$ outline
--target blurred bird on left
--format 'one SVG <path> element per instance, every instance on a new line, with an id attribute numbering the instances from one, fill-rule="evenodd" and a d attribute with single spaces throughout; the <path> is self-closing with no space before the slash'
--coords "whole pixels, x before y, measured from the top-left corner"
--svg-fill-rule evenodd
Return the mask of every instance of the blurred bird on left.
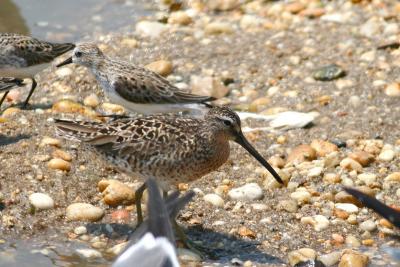
<path id="1" fill-rule="evenodd" d="M 71 43 L 52 43 L 36 39 L 32 37 L 11 33 L 0 33 L 0 77 L 6 77 L 22 79 L 28 78 L 32 80 L 32 85 L 28 95 L 23 105 L 25 108 L 37 85 L 37 83 L 34 78 L 36 74 L 48 67 L 55 58 L 73 49 L 75 45 Z M 3 103 L 9 91 L 6 91 L 2 98 L 0 100 L 0 108 Z M 2 87 L 2 91 L 7 90 Z"/>

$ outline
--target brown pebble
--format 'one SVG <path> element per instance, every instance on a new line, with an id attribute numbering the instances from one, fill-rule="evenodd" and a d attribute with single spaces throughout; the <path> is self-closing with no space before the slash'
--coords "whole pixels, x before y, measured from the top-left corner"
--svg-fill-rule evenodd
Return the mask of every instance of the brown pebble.
<path id="1" fill-rule="evenodd" d="M 146 65 L 146 68 L 159 74 L 160 75 L 165 76 L 163 77 L 167 76 L 172 73 L 173 67 L 172 63 L 170 61 L 164 60 L 159 60 Z"/>
<path id="2" fill-rule="evenodd" d="M 257 236 L 256 235 L 253 231 L 248 228 L 244 226 L 243 226 L 239 228 L 238 233 L 240 236 L 244 237 L 248 237 L 253 239 Z"/>
<path id="3" fill-rule="evenodd" d="M 7 108 L 7 109 L 3 111 L 2 116 L 7 117 L 11 116 L 20 112 L 21 110 L 18 108 L 14 107 L 11 107 Z"/>
<path id="4" fill-rule="evenodd" d="M 56 158 L 54 158 L 49 161 L 47 165 L 50 169 L 56 169 L 69 172 L 71 168 L 71 164 L 69 162 L 62 159 Z"/>
<path id="5" fill-rule="evenodd" d="M 283 168 L 285 164 L 285 160 L 282 158 L 278 156 L 273 156 L 269 158 L 268 161 L 272 166 L 279 168 Z"/>
<path id="6" fill-rule="evenodd" d="M 130 221 L 130 213 L 129 211 L 125 209 L 120 209 L 122 210 L 118 210 L 111 213 L 111 217 L 112 221 L 119 223 L 126 223 Z"/>
<path id="7" fill-rule="evenodd" d="M 369 164 L 373 162 L 375 158 L 374 157 L 373 155 L 367 152 L 363 151 L 356 151 L 349 154 L 348 157 L 356 161 L 362 165 L 364 167 L 368 166 Z"/>
<path id="8" fill-rule="evenodd" d="M 299 2 L 298 2 L 294 1 L 296 2 L 292 2 L 288 4 L 287 4 L 285 8 L 286 10 L 287 11 L 293 14 L 296 14 L 300 12 L 305 9 L 305 5 Z"/>
<path id="9" fill-rule="evenodd" d="M 334 215 L 339 218 L 345 220 L 349 217 L 349 214 L 345 211 L 338 209 L 334 209 Z"/>
<path id="10" fill-rule="evenodd" d="M 333 233 L 332 236 L 333 244 L 337 245 L 341 245 L 343 244 L 345 240 L 343 236 L 339 234 Z"/>
<path id="11" fill-rule="evenodd" d="M 111 179 L 107 180 L 101 180 L 98 184 L 99 191 L 102 192 L 103 198 L 104 203 L 111 206 L 117 206 L 122 204 L 127 205 L 134 203 L 135 199 L 135 194 L 133 189 L 119 181 Z"/>
<path id="12" fill-rule="evenodd" d="M 334 144 L 327 141 L 321 140 L 313 140 L 310 146 L 316 151 L 317 156 L 322 157 L 323 157 L 333 152 L 338 151 L 338 147 Z"/>
<path id="13" fill-rule="evenodd" d="M 352 250 L 345 250 L 343 253 L 339 264 L 338 267 L 366 267 L 368 264 L 369 260 L 368 256 Z"/>
<path id="14" fill-rule="evenodd" d="M 62 159 L 66 161 L 71 161 L 72 159 L 71 155 L 68 153 L 62 150 L 58 149 L 56 150 L 52 153 L 53 158 L 58 158 Z"/>
<path id="15" fill-rule="evenodd" d="M 296 164 L 301 163 L 305 161 L 311 161 L 315 159 L 316 159 L 316 152 L 310 145 L 302 144 L 304 145 L 300 145 L 294 148 L 288 156 L 287 162 Z"/>
<path id="16" fill-rule="evenodd" d="M 374 244 L 374 240 L 372 239 L 364 239 L 366 240 L 362 240 L 362 244 L 366 246 L 372 246 Z"/>
<path id="17" fill-rule="evenodd" d="M 383 226 L 384 227 L 392 229 L 393 228 L 393 224 L 389 221 L 386 219 L 380 219 L 379 221 L 379 225 Z"/>

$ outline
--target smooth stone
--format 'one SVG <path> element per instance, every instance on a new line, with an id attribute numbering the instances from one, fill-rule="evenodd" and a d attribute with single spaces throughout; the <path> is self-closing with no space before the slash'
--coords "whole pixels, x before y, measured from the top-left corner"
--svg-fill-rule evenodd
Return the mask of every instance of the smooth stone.
<path id="1" fill-rule="evenodd" d="M 385 177 L 385 181 L 400 182 L 400 172 L 394 172 Z"/>
<path id="2" fill-rule="evenodd" d="M 212 22 L 208 24 L 207 24 L 204 29 L 205 33 L 211 35 L 226 34 L 230 34 L 234 32 L 234 30 L 231 25 L 232 24 L 221 22 Z"/>
<path id="3" fill-rule="evenodd" d="M 363 222 L 359 224 L 359 226 L 361 230 L 366 231 L 367 231 L 371 232 L 375 230 L 377 226 L 376 227 L 376 223 L 372 220 L 367 220 Z"/>
<path id="4" fill-rule="evenodd" d="M 322 174 L 323 170 L 323 167 L 315 167 L 309 170 L 307 175 L 309 178 L 313 178 L 318 177 Z"/>
<path id="5" fill-rule="evenodd" d="M 29 198 L 30 204 L 38 210 L 43 210 L 50 209 L 54 208 L 54 201 L 49 195 L 42 193 L 34 193 L 29 196 Z"/>
<path id="6" fill-rule="evenodd" d="M 342 256 L 339 264 L 338 267 L 366 267 L 368 264 L 369 260 L 368 256 L 355 251 L 349 250 L 348 250 L 344 252 Z"/>
<path id="7" fill-rule="evenodd" d="M 287 200 L 282 200 L 278 203 L 277 208 L 277 209 L 282 210 L 286 210 L 288 212 L 293 213 L 297 212 L 298 208 L 298 206 L 297 201 L 289 199 Z"/>
<path id="8" fill-rule="evenodd" d="M 335 64 L 332 64 L 322 67 L 314 72 L 313 77 L 315 80 L 324 81 L 329 81 L 343 77 L 346 75 L 346 72 L 339 66 Z"/>
<path id="9" fill-rule="evenodd" d="M 104 212 L 101 208 L 97 207 L 94 206 L 88 203 L 74 203 L 70 205 L 69 205 L 66 210 L 66 219 L 69 221 L 87 221 L 94 222 L 99 220 L 104 216 Z"/>
<path id="10" fill-rule="evenodd" d="M 356 248 L 361 246 L 361 244 L 359 240 L 354 236 L 352 235 L 348 235 L 345 240 L 345 244 L 351 247 L 355 247 Z"/>
<path id="11" fill-rule="evenodd" d="M 378 176 L 372 173 L 362 173 L 357 176 L 358 179 L 367 185 L 370 185 L 376 182 L 377 177 Z"/>
<path id="12" fill-rule="evenodd" d="M 225 96 L 229 93 L 229 88 L 224 85 L 221 81 L 221 80 L 214 77 L 208 76 L 202 76 L 192 75 L 190 79 L 190 83 L 192 90 L 191 92 L 194 94 L 204 96 L 212 96 L 216 98 L 221 98 Z"/>
<path id="13" fill-rule="evenodd" d="M 395 151 L 391 150 L 384 150 L 379 154 L 378 159 L 379 161 L 388 162 L 392 161 L 394 159 L 395 155 Z"/>
<path id="14" fill-rule="evenodd" d="M 228 195 L 231 200 L 242 201 L 248 201 L 259 200 L 263 198 L 263 192 L 260 186 L 256 183 L 250 183 L 241 187 L 233 189 L 228 192 Z"/>
<path id="15" fill-rule="evenodd" d="M 83 102 L 85 106 L 88 106 L 93 108 L 97 107 L 100 103 L 99 97 L 95 94 L 93 93 L 91 94 L 86 97 L 85 97 Z"/>
<path id="16" fill-rule="evenodd" d="M 77 253 L 85 258 L 101 258 L 102 256 L 102 255 L 98 250 L 86 248 L 84 249 L 77 249 L 76 251 Z"/>
<path id="17" fill-rule="evenodd" d="M 199 262 L 201 261 L 201 257 L 197 254 L 188 249 L 182 248 L 177 248 L 177 250 L 178 258 L 183 262 Z"/>
<path id="18" fill-rule="evenodd" d="M 296 147 L 292 150 L 288 156 L 287 161 L 289 163 L 297 164 L 300 163 L 307 161 L 311 161 L 315 159 L 316 159 L 316 151 L 309 145 L 304 144 Z"/>
<path id="19" fill-rule="evenodd" d="M 101 180 L 98 184 L 99 191 L 102 192 L 103 198 L 104 203 L 111 206 L 125 205 L 129 205 L 135 203 L 135 194 L 132 188 L 128 186 L 117 180 L 109 179 L 111 180 Z"/>
<path id="20" fill-rule="evenodd" d="M 328 267 L 336 265 L 339 261 L 341 257 L 341 252 L 339 251 L 335 251 L 333 252 L 319 256 L 318 258 L 324 265 Z"/>
<path id="21" fill-rule="evenodd" d="M 75 228 L 74 229 L 74 233 L 77 235 L 82 235 L 87 233 L 87 228 L 84 226 L 79 226 Z"/>
<path id="22" fill-rule="evenodd" d="M 315 215 L 314 217 L 310 217 L 308 216 L 301 218 L 301 223 L 305 224 L 309 224 L 312 225 L 317 232 L 324 230 L 328 228 L 330 223 L 328 219 L 325 216 L 321 215 Z"/>
<path id="23" fill-rule="evenodd" d="M 323 157 L 333 152 L 338 151 L 338 147 L 334 144 L 330 142 L 322 140 L 313 140 L 310 146 L 314 149 L 319 157 Z"/>
<path id="24" fill-rule="evenodd" d="M 351 171 L 362 172 L 363 167 L 362 166 L 362 165 L 353 159 L 349 158 L 345 158 L 340 162 L 340 166 L 344 169 Z"/>
<path id="25" fill-rule="evenodd" d="M 400 95 L 400 83 L 391 83 L 386 86 L 384 90 L 385 94 L 391 97 L 399 97 Z"/>
<path id="26" fill-rule="evenodd" d="M 356 161 L 362 165 L 364 167 L 368 166 L 371 163 L 375 160 L 374 156 L 371 154 L 367 152 L 363 151 L 356 151 L 349 154 L 348 157 Z"/>
<path id="27" fill-rule="evenodd" d="M 117 255 L 121 254 L 124 249 L 125 249 L 129 242 L 127 241 L 125 242 L 123 242 L 119 244 L 115 245 L 112 247 L 108 249 L 107 248 L 107 253 L 114 254 L 112 255 Z"/>
<path id="28" fill-rule="evenodd" d="M 157 60 L 159 61 L 155 61 L 145 66 L 148 69 L 159 74 L 160 75 L 165 77 L 171 74 L 173 70 L 173 66 L 171 62 L 167 60 Z"/>
<path id="29" fill-rule="evenodd" d="M 289 264 L 294 267 L 297 263 L 311 260 L 315 260 L 317 255 L 316 251 L 310 248 L 302 248 L 297 250 L 289 252 L 288 255 Z"/>
<path id="30" fill-rule="evenodd" d="M 184 11 L 177 11 L 171 13 L 168 19 L 168 23 L 173 24 L 183 25 L 187 25 L 191 23 L 192 21 L 191 17 Z"/>
<path id="31" fill-rule="evenodd" d="M 311 199 L 311 194 L 307 191 L 302 190 L 298 190 L 292 193 L 291 193 L 290 197 L 294 200 L 300 205 L 307 203 L 309 203 Z"/>
<path id="32" fill-rule="evenodd" d="M 164 24 L 158 22 L 150 21 L 141 21 L 136 24 L 136 31 L 140 34 L 148 37 L 155 38 L 159 37 L 168 30 L 168 26 Z"/>
<path id="33" fill-rule="evenodd" d="M 219 195 L 215 194 L 207 194 L 203 197 L 204 201 L 205 201 L 213 205 L 214 206 L 219 207 L 223 207 L 224 205 L 224 201 Z"/>
<path id="34" fill-rule="evenodd" d="M 358 213 L 359 209 L 356 205 L 349 203 L 336 203 L 335 206 L 336 209 L 342 210 L 348 213 Z"/>
<path id="35" fill-rule="evenodd" d="M 69 162 L 59 158 L 54 158 L 49 161 L 47 165 L 49 169 L 55 169 L 68 172 L 71 170 L 71 164 Z"/>

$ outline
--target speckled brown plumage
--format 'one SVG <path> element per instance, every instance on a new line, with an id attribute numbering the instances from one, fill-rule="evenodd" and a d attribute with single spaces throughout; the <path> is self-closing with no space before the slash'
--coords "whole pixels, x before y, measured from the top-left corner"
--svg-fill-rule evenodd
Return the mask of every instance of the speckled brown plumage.
<path id="1" fill-rule="evenodd" d="M 248 150 L 251 145 L 246 142 L 240 128 L 240 120 L 236 113 L 225 107 L 215 107 L 210 110 L 203 119 L 182 116 L 175 114 L 164 114 L 116 120 L 106 123 L 57 120 L 56 123 L 58 134 L 66 138 L 81 141 L 92 146 L 114 164 L 124 171 L 145 177 L 155 177 L 165 187 L 183 182 L 189 182 L 199 178 L 219 168 L 229 158 L 229 140 L 236 141 Z M 254 156 L 261 162 L 259 154 Z M 249 151 L 253 156 L 255 152 Z M 263 164 L 267 164 L 264 159 Z"/>
<path id="2" fill-rule="evenodd" d="M 162 76 L 148 69 L 135 65 L 131 63 L 109 58 L 94 44 L 90 43 L 83 43 L 77 45 L 73 52 L 73 56 L 57 66 L 60 66 L 71 63 L 76 63 L 88 67 L 92 72 L 111 101 L 125 107 L 129 110 L 141 113 L 150 114 L 160 112 L 170 112 L 180 108 L 184 110 L 186 104 L 198 104 L 215 100 L 215 97 L 195 95 L 184 91 L 178 88 Z"/>

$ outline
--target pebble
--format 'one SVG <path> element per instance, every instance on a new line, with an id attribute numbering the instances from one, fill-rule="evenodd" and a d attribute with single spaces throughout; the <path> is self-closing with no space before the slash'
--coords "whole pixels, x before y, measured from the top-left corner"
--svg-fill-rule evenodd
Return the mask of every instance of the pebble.
<path id="1" fill-rule="evenodd" d="M 305 217 L 301 218 L 301 223 L 305 224 L 309 224 L 313 226 L 315 228 L 313 229 L 319 232 L 328 228 L 330 223 L 328 219 L 325 216 L 321 215 L 316 215 L 312 217 Z"/>
<path id="2" fill-rule="evenodd" d="M 115 255 L 115 256 L 118 255 L 125 249 L 129 242 L 127 241 L 125 242 L 120 243 L 116 245 L 115 245 L 112 247 L 108 249 L 107 248 L 107 253 L 109 253 Z"/>
<path id="3" fill-rule="evenodd" d="M 132 188 L 117 180 L 108 179 L 110 180 L 101 180 L 98 184 L 98 188 L 101 193 L 102 191 L 103 199 L 104 203 L 111 206 L 125 205 L 129 205 L 135 203 L 135 194 Z"/>
<path id="4" fill-rule="evenodd" d="M 385 177 L 385 181 L 387 181 L 400 182 L 400 172 L 394 172 Z"/>
<path id="5" fill-rule="evenodd" d="M 104 112 L 106 114 L 116 115 L 120 115 L 125 113 L 125 108 L 122 106 L 117 104 L 105 102 L 101 104 L 101 108 Z"/>
<path id="6" fill-rule="evenodd" d="M 48 145 L 50 146 L 61 147 L 61 140 L 58 139 L 45 136 L 41 141 L 40 146 L 44 146 Z"/>
<path id="7" fill-rule="evenodd" d="M 68 153 L 62 150 L 59 149 L 55 150 L 52 154 L 53 158 L 59 158 L 66 161 L 71 161 L 72 159 L 71 155 Z"/>
<path id="8" fill-rule="evenodd" d="M 369 164 L 373 162 L 375 158 L 374 157 L 373 155 L 367 152 L 363 151 L 356 151 L 349 154 L 348 157 L 356 161 L 362 165 L 364 167 L 368 166 Z"/>
<path id="9" fill-rule="evenodd" d="M 365 184 L 367 185 L 371 185 L 375 183 L 376 181 L 377 175 L 376 175 L 372 173 L 362 173 L 357 176 L 357 178 Z"/>
<path id="10" fill-rule="evenodd" d="M 230 34 L 234 32 L 234 30 L 231 25 L 232 24 L 221 22 L 212 22 L 208 24 L 207 24 L 204 29 L 205 33 L 211 35 L 226 34 Z"/>
<path id="11" fill-rule="evenodd" d="M 385 94 L 392 97 L 396 97 L 400 96 L 400 83 L 391 83 L 387 85 L 384 90 Z"/>
<path id="12" fill-rule="evenodd" d="M 84 226 L 79 226 L 75 228 L 74 229 L 74 233 L 77 235 L 82 235 L 87 233 L 87 228 Z"/>
<path id="13" fill-rule="evenodd" d="M 319 256 L 318 259 L 327 267 L 336 265 L 339 261 L 341 257 L 341 252 L 339 251 L 336 251 L 329 253 Z"/>
<path id="14" fill-rule="evenodd" d="M 85 258 L 101 258 L 102 256 L 102 255 L 98 250 L 86 248 L 84 249 L 77 249 L 76 251 L 77 253 Z"/>
<path id="15" fill-rule="evenodd" d="M 259 200 L 263 198 L 263 192 L 260 186 L 256 183 L 250 183 L 241 187 L 232 189 L 228 193 L 228 195 L 231 200 L 242 201 L 248 201 Z"/>
<path id="16" fill-rule="evenodd" d="M 309 170 L 307 175 L 309 178 L 313 178 L 318 177 L 322 174 L 323 170 L 323 167 L 315 167 Z"/>
<path id="17" fill-rule="evenodd" d="M 356 248 L 361 246 L 361 244 L 359 240 L 354 236 L 352 235 L 348 235 L 345 240 L 346 245 L 348 245 L 348 246 Z"/>
<path id="18" fill-rule="evenodd" d="M 278 203 L 277 208 L 278 210 L 282 210 L 282 209 L 287 211 L 288 212 L 293 213 L 297 212 L 298 208 L 297 201 L 289 199 L 287 200 L 282 200 Z"/>
<path id="19" fill-rule="evenodd" d="M 190 84 L 192 89 L 192 93 L 197 95 L 208 96 L 212 96 L 216 98 L 221 98 L 228 94 L 229 90 L 219 79 L 209 76 L 202 76 L 192 75 L 190 79 Z"/>
<path id="20" fill-rule="evenodd" d="M 294 200 L 300 205 L 307 203 L 309 203 L 311 199 L 311 195 L 308 191 L 304 190 L 298 190 L 301 188 L 298 188 L 295 192 L 291 193 L 290 197 Z"/>
<path id="21" fill-rule="evenodd" d="M 244 226 L 241 226 L 238 230 L 238 234 L 243 237 L 245 237 L 252 238 L 252 239 L 256 238 L 256 236 L 255 232 L 248 228 Z"/>
<path id="22" fill-rule="evenodd" d="M 183 248 L 177 248 L 177 252 L 179 260 L 183 262 L 201 262 L 201 260 L 202 260 L 200 256 L 194 252 L 191 251 L 191 250 Z"/>
<path id="23" fill-rule="evenodd" d="M 376 56 L 376 52 L 375 50 L 371 50 L 371 51 L 366 52 L 362 54 L 361 54 L 359 59 L 362 61 L 371 62 L 375 60 Z"/>
<path id="24" fill-rule="evenodd" d="M 50 209 L 54 208 L 54 201 L 49 195 L 42 193 L 34 193 L 29 196 L 29 201 L 32 206 L 35 207 L 36 210 L 43 210 Z"/>
<path id="25" fill-rule="evenodd" d="M 71 169 L 71 164 L 69 162 L 59 158 L 54 158 L 49 161 L 47 165 L 49 169 L 55 169 L 69 172 Z"/>
<path id="26" fill-rule="evenodd" d="M 173 70 L 173 67 L 172 62 L 171 62 L 167 60 L 157 60 L 159 61 L 155 61 L 145 66 L 148 69 L 159 74 L 160 75 L 165 77 L 171 74 Z"/>
<path id="27" fill-rule="evenodd" d="M 316 251 L 310 248 L 300 248 L 300 249 L 293 251 L 289 252 L 288 255 L 289 264 L 294 267 L 297 263 L 311 260 L 315 260 L 317 255 Z"/>
<path id="28" fill-rule="evenodd" d="M 168 26 L 164 24 L 158 22 L 148 21 L 141 21 L 136 24 L 136 31 L 141 35 L 153 38 L 157 38 L 168 30 Z"/>
<path id="29" fill-rule="evenodd" d="M 215 0 L 211 1 L 206 1 L 208 9 L 209 9 L 213 11 L 228 11 L 233 9 L 239 6 L 239 1 L 237 0 Z"/>
<path id="30" fill-rule="evenodd" d="M 356 205 L 349 203 L 336 203 L 335 206 L 335 208 L 346 212 L 349 213 L 358 213 L 359 209 Z"/>
<path id="31" fill-rule="evenodd" d="M 71 75 L 73 72 L 71 68 L 67 67 L 62 67 L 64 68 L 57 68 L 55 72 L 58 77 L 60 78 L 64 78 Z"/>
<path id="32" fill-rule="evenodd" d="M 362 166 L 362 165 L 353 159 L 349 158 L 345 158 L 340 162 L 340 166 L 344 169 L 351 171 L 362 172 L 363 167 Z"/>
<path id="33" fill-rule="evenodd" d="M 376 229 L 376 223 L 372 220 L 367 220 L 363 222 L 359 224 L 359 226 L 361 230 L 366 231 L 372 232 L 373 231 Z"/>
<path id="34" fill-rule="evenodd" d="M 85 106 L 91 107 L 93 108 L 97 107 L 100 103 L 99 97 L 95 94 L 93 93 L 85 97 L 83 102 Z"/>
<path id="35" fill-rule="evenodd" d="M 15 114 L 19 113 L 21 110 L 19 108 L 13 107 L 8 107 L 7 109 L 2 112 L 2 116 L 5 117 L 9 117 L 14 115 Z"/>
<path id="36" fill-rule="evenodd" d="M 130 219 L 130 212 L 126 209 L 119 209 L 117 210 L 112 212 L 111 214 L 111 218 L 113 222 L 122 223 L 128 223 L 128 222 Z"/>
<path id="37" fill-rule="evenodd" d="M 340 260 L 338 267 L 366 267 L 368 264 L 369 260 L 368 256 L 352 250 L 347 250 L 345 251 L 344 251 Z"/>
<path id="38" fill-rule="evenodd" d="M 395 151 L 394 151 L 390 149 L 386 149 L 388 150 L 384 150 L 379 154 L 378 159 L 379 161 L 388 162 L 392 161 L 394 159 L 395 155 Z"/>
<path id="39" fill-rule="evenodd" d="M 71 100 L 64 99 L 57 102 L 53 104 L 52 109 L 53 112 L 58 113 L 76 113 L 84 115 L 89 117 L 96 118 L 97 118 L 97 114 L 95 111 L 88 107 L 82 105 L 78 103 Z"/>
<path id="40" fill-rule="evenodd" d="M 339 66 L 335 64 L 332 64 L 322 67 L 314 72 L 313 77 L 315 80 L 324 81 L 329 81 L 343 77 L 346 75 L 346 72 Z"/>
<path id="41" fill-rule="evenodd" d="M 168 19 L 168 23 L 172 24 L 185 25 L 192 23 L 192 19 L 186 12 L 182 11 L 177 11 L 171 13 Z"/>
<path id="42" fill-rule="evenodd" d="M 323 181 L 330 184 L 340 183 L 341 182 L 341 178 L 339 174 L 335 173 L 325 173 L 323 177 Z"/>
<path id="43" fill-rule="evenodd" d="M 296 147 L 292 150 L 288 156 L 287 161 L 289 163 L 298 164 L 307 161 L 311 161 L 315 159 L 316 159 L 316 151 L 309 145 L 307 145 L 303 144 Z"/>
<path id="44" fill-rule="evenodd" d="M 219 207 L 223 207 L 224 205 L 224 200 L 217 194 L 207 194 L 203 197 L 204 201 L 205 201 L 213 205 L 214 206 Z"/>
<path id="45" fill-rule="evenodd" d="M 69 221 L 87 221 L 94 222 L 99 220 L 104 216 L 104 212 L 101 208 L 97 207 L 94 206 L 88 203 L 74 203 L 70 205 L 69 205 L 66 210 L 66 219 Z"/>
<path id="46" fill-rule="evenodd" d="M 324 157 L 329 154 L 333 152 L 338 151 L 338 147 L 334 144 L 330 142 L 322 140 L 313 140 L 310 146 L 316 151 L 317 156 L 322 157 Z"/>

